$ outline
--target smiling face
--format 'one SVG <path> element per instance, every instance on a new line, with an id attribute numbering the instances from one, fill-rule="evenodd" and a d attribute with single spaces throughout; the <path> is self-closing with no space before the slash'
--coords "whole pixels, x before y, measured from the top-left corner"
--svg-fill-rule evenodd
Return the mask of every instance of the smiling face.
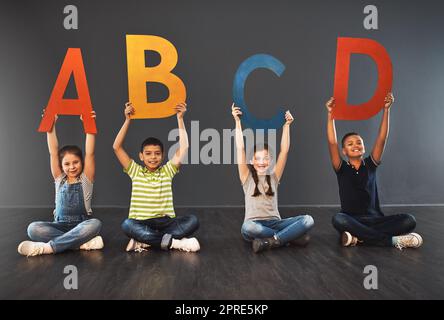
<path id="1" fill-rule="evenodd" d="M 163 155 L 161 147 L 158 145 L 147 145 L 143 147 L 143 152 L 140 152 L 139 155 L 140 160 L 143 161 L 144 164 L 147 169 L 151 171 L 155 171 L 161 164 L 163 159 Z"/>
<path id="2" fill-rule="evenodd" d="M 346 157 L 351 158 L 360 158 L 364 155 L 365 151 L 365 148 L 363 140 L 359 135 L 349 135 L 345 140 L 343 145 L 342 152 Z"/>
<path id="3" fill-rule="evenodd" d="M 76 178 L 82 173 L 83 169 L 82 162 L 80 157 L 74 154 L 70 153 L 66 153 L 63 157 L 61 162 L 63 171 L 69 179 L 74 179 Z"/>
<path id="4" fill-rule="evenodd" d="M 269 169 L 272 162 L 271 156 L 269 152 L 270 151 L 263 149 L 265 150 L 259 150 L 255 152 L 253 158 L 250 162 L 252 164 L 258 175 L 264 175 L 268 174 Z"/>

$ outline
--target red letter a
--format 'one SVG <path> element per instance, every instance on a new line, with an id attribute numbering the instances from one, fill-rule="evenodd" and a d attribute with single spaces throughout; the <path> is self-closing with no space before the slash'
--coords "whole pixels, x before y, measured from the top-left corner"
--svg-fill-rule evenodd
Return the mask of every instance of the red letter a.
<path id="1" fill-rule="evenodd" d="M 80 48 L 68 48 L 66 55 L 52 92 L 42 120 L 38 129 L 39 132 L 46 132 L 50 131 L 53 125 L 55 115 L 82 115 L 85 133 L 97 133 L 95 120 L 91 116 L 92 106 L 87 83 L 82 56 Z M 63 96 L 68 85 L 71 74 L 73 74 L 74 83 L 77 91 L 78 99 L 64 99 Z"/>

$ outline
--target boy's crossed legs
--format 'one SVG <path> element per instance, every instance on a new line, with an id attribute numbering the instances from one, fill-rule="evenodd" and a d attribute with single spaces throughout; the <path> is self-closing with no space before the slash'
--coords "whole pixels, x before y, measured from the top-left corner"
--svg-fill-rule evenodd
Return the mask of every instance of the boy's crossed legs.
<path id="1" fill-rule="evenodd" d="M 152 247 L 166 250 L 173 249 L 177 249 L 189 252 L 194 252 L 200 250 L 200 245 L 196 238 L 185 238 L 192 234 L 198 229 L 199 225 L 197 217 L 193 215 L 188 215 L 172 218 L 167 216 L 159 218 L 145 219 L 146 220 L 126 219 L 122 224 L 122 229 L 127 236 L 131 238 L 130 242 L 127 247 L 126 251 L 144 251 L 145 248 Z"/>
<path id="2" fill-rule="evenodd" d="M 353 216 L 343 213 L 338 213 L 332 217 L 332 223 L 335 228 L 342 236 L 342 242 L 344 246 L 355 245 L 360 242 L 364 245 L 377 246 L 395 246 L 401 249 L 404 247 L 419 247 L 422 243 L 422 237 L 415 233 L 410 233 L 416 228 L 416 221 L 413 215 L 407 214 L 399 214 L 387 216 Z"/>

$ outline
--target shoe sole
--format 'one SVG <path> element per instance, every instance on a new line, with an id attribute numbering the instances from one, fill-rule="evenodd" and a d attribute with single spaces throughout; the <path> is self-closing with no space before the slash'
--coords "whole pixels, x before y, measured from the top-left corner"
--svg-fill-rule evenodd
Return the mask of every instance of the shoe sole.
<path id="1" fill-rule="evenodd" d="M 101 236 L 98 236 L 92 239 L 98 238 L 94 241 L 94 245 L 89 246 L 91 247 L 85 248 L 80 247 L 81 250 L 84 250 L 88 251 L 93 250 L 98 250 L 103 249 L 104 245 L 103 240 Z"/>
<path id="2" fill-rule="evenodd" d="M 130 240 L 125 250 L 127 251 L 125 252 L 128 252 L 134 250 L 134 239 L 130 239 Z"/>
<path id="3" fill-rule="evenodd" d="M 20 255 L 24 255 L 24 256 L 26 255 L 22 253 L 21 250 L 23 246 L 23 242 L 21 243 L 20 243 L 17 250 Z"/>
<path id="4" fill-rule="evenodd" d="M 45 254 L 43 249 L 42 251 L 35 254 L 26 254 L 23 252 L 22 251 L 23 246 L 28 242 L 33 242 L 31 241 L 22 241 L 24 242 L 20 243 L 17 249 L 17 250 L 19 254 L 24 256 L 29 257 L 37 256 Z M 35 252 L 33 251 L 35 250 L 31 250 L 31 253 Z"/>
<path id="5" fill-rule="evenodd" d="M 191 251 L 190 249 L 190 252 L 195 252 L 200 251 L 200 245 L 198 241 L 197 240 L 196 238 L 196 244 L 195 249 L 194 247 Z"/>
<path id="6" fill-rule="evenodd" d="M 89 249 L 91 250 L 99 250 L 104 248 L 104 243 L 102 237 L 98 236 L 99 238 L 96 242 L 94 246 L 91 246 L 93 247 Z"/>
<path id="7" fill-rule="evenodd" d="M 423 241 L 422 235 L 421 237 L 418 233 L 409 233 L 414 236 L 418 239 L 419 243 L 417 246 L 413 247 L 414 248 L 419 248 L 421 245 L 422 247 Z"/>
<path id="8" fill-rule="evenodd" d="M 346 247 L 351 245 L 352 241 L 352 237 L 350 233 L 346 232 L 343 232 L 342 235 L 341 240 L 342 246 Z"/>
<path id="9" fill-rule="evenodd" d="M 195 238 L 187 238 L 185 237 L 180 240 L 187 240 L 196 239 L 193 241 L 193 245 L 190 249 L 190 247 L 181 248 L 177 248 L 177 250 L 189 253 L 190 252 L 196 252 L 200 250 L 200 245 L 197 239 Z"/>
<path id="10" fill-rule="evenodd" d="M 192 252 L 192 253 L 196 252 L 200 250 L 200 245 L 199 245 L 195 248 L 183 248 L 179 249 L 180 251 L 187 252 L 187 253 Z"/>

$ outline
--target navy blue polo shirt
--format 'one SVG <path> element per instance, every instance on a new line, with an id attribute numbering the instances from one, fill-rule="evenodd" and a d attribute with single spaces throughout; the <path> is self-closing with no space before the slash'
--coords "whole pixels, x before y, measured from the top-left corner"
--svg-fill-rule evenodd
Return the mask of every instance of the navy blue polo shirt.
<path id="1" fill-rule="evenodd" d="M 355 216 L 373 216 L 381 216 L 383 214 L 380 208 L 377 188 L 376 175 L 377 164 L 370 155 L 363 160 L 358 170 L 348 162 L 342 159 L 341 165 L 336 172 L 338 181 L 340 199 L 341 203 L 341 212 Z"/>

